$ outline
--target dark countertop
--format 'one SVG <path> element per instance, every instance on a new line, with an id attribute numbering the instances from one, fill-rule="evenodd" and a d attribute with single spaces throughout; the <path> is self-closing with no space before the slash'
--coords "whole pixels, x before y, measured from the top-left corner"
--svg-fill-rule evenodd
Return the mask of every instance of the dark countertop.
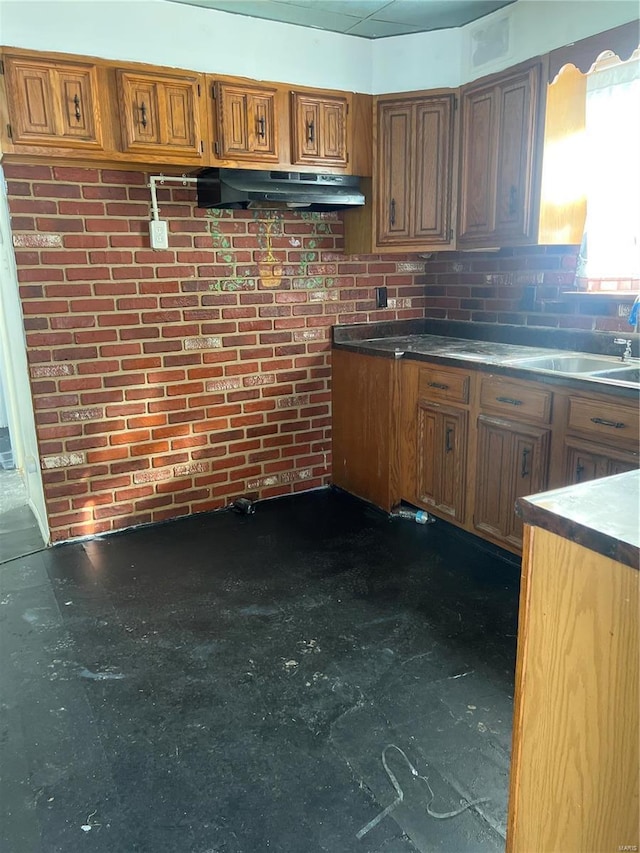
<path id="1" fill-rule="evenodd" d="M 417 320 L 333 327 L 333 347 L 381 357 L 423 360 L 450 366 L 474 368 L 550 384 L 568 386 L 581 390 L 591 390 L 638 399 L 639 383 L 516 365 L 510 362 L 519 359 L 559 355 L 598 355 L 610 359 L 611 369 L 623 367 L 619 355 L 621 346 L 612 344 L 614 334 L 574 332 L 570 330 L 554 330 L 493 326 L 489 324 L 467 324 Z M 485 335 L 486 339 L 475 337 L 478 333 Z M 522 338 L 527 344 L 519 343 Z M 466 337 L 471 332 L 474 337 Z"/>
<path id="2" fill-rule="evenodd" d="M 516 503 L 516 511 L 525 523 L 548 530 L 598 553 L 636 569 L 640 566 L 640 469 L 612 476 L 566 487 L 519 499 Z"/>

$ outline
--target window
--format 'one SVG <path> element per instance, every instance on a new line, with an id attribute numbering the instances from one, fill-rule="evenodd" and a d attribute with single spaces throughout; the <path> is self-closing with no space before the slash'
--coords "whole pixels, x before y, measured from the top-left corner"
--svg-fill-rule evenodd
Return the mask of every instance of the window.
<path id="1" fill-rule="evenodd" d="M 591 292 L 636 292 L 640 286 L 640 61 L 637 51 L 629 61 L 621 62 L 611 53 L 600 58 L 587 75 L 585 125 L 582 167 L 586 200 L 586 222 L 576 275 L 576 283 L 579 290 Z"/>

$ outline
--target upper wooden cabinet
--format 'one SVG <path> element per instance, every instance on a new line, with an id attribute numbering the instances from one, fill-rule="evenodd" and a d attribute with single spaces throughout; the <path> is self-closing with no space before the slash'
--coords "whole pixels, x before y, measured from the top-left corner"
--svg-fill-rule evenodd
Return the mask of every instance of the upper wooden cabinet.
<path id="1" fill-rule="evenodd" d="M 466 247 L 491 247 L 533 243 L 537 241 L 542 128 L 542 60 L 536 60 L 463 87 L 461 98 L 461 150 L 458 216 L 458 245 Z"/>
<path id="2" fill-rule="evenodd" d="M 296 164 L 346 166 L 348 162 L 347 141 L 347 120 L 349 105 L 346 97 L 323 95 L 314 96 L 308 93 L 291 92 L 292 145 L 292 162 Z"/>
<path id="3" fill-rule="evenodd" d="M 178 157 L 202 159 L 203 153 L 200 112 L 200 101 L 202 88 L 200 75 L 181 74 L 163 75 L 120 68 L 116 73 L 122 135 L 122 149 L 128 153 L 145 156 L 162 152 L 171 160 Z"/>
<path id="4" fill-rule="evenodd" d="M 276 121 L 276 90 L 271 88 L 236 84 L 229 82 L 215 81 L 213 90 L 216 106 L 217 136 L 215 144 L 215 153 L 223 159 L 278 162 L 278 127 Z"/>
<path id="5" fill-rule="evenodd" d="M 453 226 L 453 203 L 455 180 L 455 93 L 449 92 L 392 99 L 385 97 L 377 99 L 377 142 L 374 153 L 374 185 L 368 189 L 374 207 L 345 213 L 345 244 L 347 252 L 358 253 L 393 251 L 405 248 L 409 250 L 435 250 L 453 248 L 455 241 Z"/>
<path id="6" fill-rule="evenodd" d="M 194 167 L 207 166 L 330 172 L 371 175 L 372 131 L 372 96 L 347 92 L 301 88 L 294 91 L 286 83 L 266 83 L 235 77 L 215 77 L 186 70 L 135 63 L 116 63 L 104 59 L 0 47 L 0 142 L 2 154 L 89 161 L 122 168 L 135 164 Z"/>
<path id="7" fill-rule="evenodd" d="M 3 57 L 9 115 L 10 143 L 16 146 L 45 147 L 98 150 L 102 149 L 102 124 L 99 110 L 98 77 L 96 66 L 90 63 L 43 59 L 5 53 Z"/>

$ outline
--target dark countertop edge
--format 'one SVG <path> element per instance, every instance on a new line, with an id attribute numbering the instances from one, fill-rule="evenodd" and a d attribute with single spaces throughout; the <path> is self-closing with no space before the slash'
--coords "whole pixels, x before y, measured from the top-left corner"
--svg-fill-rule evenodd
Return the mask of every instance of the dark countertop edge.
<path id="1" fill-rule="evenodd" d="M 409 360 L 429 362 L 464 369 L 471 369 L 485 373 L 494 373 L 544 384 L 571 388 L 580 391 L 588 391 L 612 395 L 618 397 L 638 398 L 639 390 L 636 386 L 617 384 L 612 382 L 598 381 L 596 377 L 581 376 L 565 373 L 551 373 L 534 369 L 468 359 L 461 357 L 452 357 L 428 353 L 428 354 L 406 351 L 396 353 L 390 350 L 381 350 L 369 345 L 367 338 L 360 341 L 333 343 L 332 349 L 344 350 L 370 356 L 395 360 Z"/>
<path id="2" fill-rule="evenodd" d="M 606 490 L 615 488 L 609 481 L 631 478 L 632 483 L 640 479 L 640 472 L 633 471 L 572 486 L 565 487 L 533 496 L 517 499 L 516 504 L 516 513 L 528 525 L 541 528 L 636 570 L 640 570 L 640 546 L 638 542 L 626 541 L 599 528 L 601 516 L 595 507 L 593 523 L 571 517 L 571 508 L 563 509 L 563 500 L 574 498 L 576 493 L 584 495 L 590 492 L 597 492 L 601 494 Z M 556 509 L 552 509 L 541 504 L 552 499 L 557 501 Z M 599 495 L 596 503 L 602 500 Z M 635 533 L 638 539 L 638 532 L 636 528 Z"/>

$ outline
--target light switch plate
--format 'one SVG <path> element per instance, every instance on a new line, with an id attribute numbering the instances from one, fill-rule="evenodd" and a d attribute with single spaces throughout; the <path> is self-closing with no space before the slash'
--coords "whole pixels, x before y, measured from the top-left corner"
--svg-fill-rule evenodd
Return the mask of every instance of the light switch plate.
<path id="1" fill-rule="evenodd" d="M 150 244 L 152 249 L 159 250 L 168 249 L 168 231 L 167 222 L 162 220 L 150 220 Z"/>

